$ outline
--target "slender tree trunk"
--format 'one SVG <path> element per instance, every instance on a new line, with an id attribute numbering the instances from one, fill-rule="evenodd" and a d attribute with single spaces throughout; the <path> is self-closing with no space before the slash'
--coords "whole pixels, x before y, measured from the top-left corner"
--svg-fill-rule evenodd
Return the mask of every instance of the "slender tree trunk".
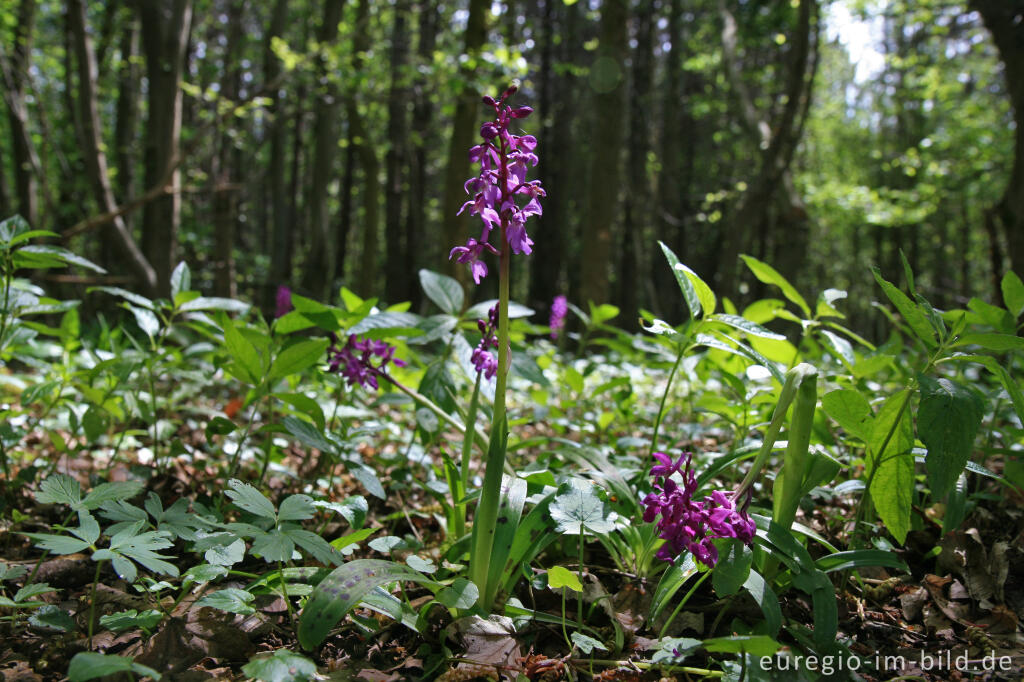
<path id="1" fill-rule="evenodd" d="M 409 178 L 409 196 L 406 262 L 406 271 L 411 275 L 416 272 L 417 262 L 432 262 L 431 269 L 438 269 L 433 260 L 420 259 L 428 248 L 423 237 L 428 231 L 427 205 L 428 201 L 428 152 L 433 122 L 433 94 L 430 81 L 419 78 L 415 90 L 411 129 L 411 170 Z M 420 3 L 418 29 L 417 66 L 432 64 L 439 21 L 439 10 L 434 0 L 424 0 Z M 422 298 L 420 287 L 414 286 L 412 291 L 413 309 L 419 311 Z"/>
<path id="2" fill-rule="evenodd" d="M 238 190 L 233 184 L 236 150 L 231 135 L 220 133 L 220 148 L 214 159 L 213 179 L 215 187 L 212 199 L 215 255 L 214 280 L 214 290 L 218 296 L 234 298 L 237 294 L 234 251 L 238 219 Z M 238 99 L 241 79 L 238 63 L 238 57 L 243 35 L 243 24 L 246 0 L 231 0 L 227 10 L 227 31 L 221 85 L 221 95 L 228 103 Z"/>
<path id="3" fill-rule="evenodd" d="M 268 199 L 270 203 L 271 226 L 270 272 L 264 296 L 264 308 L 270 310 L 275 299 L 277 286 L 290 284 L 292 271 L 293 237 L 290 227 L 292 199 L 286 184 L 286 157 L 287 131 L 285 109 L 281 96 L 282 86 L 274 86 L 269 93 L 270 102 L 269 109 L 273 117 L 269 130 L 270 154 L 268 173 Z M 286 24 L 288 0 L 276 0 L 266 34 L 264 53 L 264 72 L 267 83 L 276 83 L 281 73 L 281 66 L 278 58 L 271 48 L 274 39 L 283 36 Z"/>
<path id="4" fill-rule="evenodd" d="M 95 56 L 86 26 L 86 11 L 83 0 L 68 0 L 68 15 L 78 67 L 78 103 L 84 134 L 82 146 L 87 168 L 101 211 L 108 212 L 116 210 L 117 205 L 109 178 L 109 171 L 102 138 L 102 127 L 99 119 L 96 92 L 97 73 Z M 157 273 L 142 253 L 121 217 L 117 216 L 111 221 L 106 230 L 108 236 L 112 239 L 120 254 L 141 284 L 149 291 L 157 285 Z"/>
<path id="5" fill-rule="evenodd" d="M 308 202 L 310 233 L 310 246 L 304 266 L 303 287 L 315 296 L 321 298 L 327 295 L 329 286 L 334 277 L 335 260 L 330 237 L 330 215 L 328 209 L 328 189 L 335 176 L 334 167 L 335 153 L 337 146 L 337 129 L 335 125 L 338 109 L 338 93 L 328 68 L 327 60 L 322 56 L 318 59 L 317 74 L 317 98 L 314 112 L 313 135 L 313 170 L 309 185 Z M 325 0 L 323 18 L 317 37 L 322 50 L 336 43 L 344 0 Z"/>
<path id="6" fill-rule="evenodd" d="M 408 110 L 409 95 L 407 70 L 409 61 L 407 17 L 410 11 L 410 0 L 397 0 L 393 8 L 394 17 L 392 31 L 390 54 L 390 87 L 388 99 L 388 111 L 385 198 L 385 234 L 386 238 L 385 295 L 387 301 L 394 302 L 410 299 L 415 280 L 415 274 L 407 268 L 408 234 L 403 216 L 405 177 L 403 170 L 407 168 Z"/>
<path id="7" fill-rule="evenodd" d="M 135 182 L 136 178 L 135 169 L 136 160 L 134 152 L 139 111 L 140 82 L 141 74 L 136 58 L 139 54 L 140 31 L 137 17 L 132 13 L 128 13 L 121 37 L 120 49 L 122 62 L 118 78 L 118 89 L 114 138 L 117 168 L 118 194 L 121 203 L 129 202 L 136 195 Z M 124 220 L 130 230 L 133 223 L 133 217 L 125 215 Z"/>
<path id="8" fill-rule="evenodd" d="M 591 67 L 591 84 L 595 88 L 594 103 L 594 145 L 591 157 L 590 191 L 583 231 L 582 302 L 607 303 L 610 298 L 609 280 L 614 226 L 616 222 L 621 173 L 621 157 L 624 128 L 628 6 L 626 0 L 608 0 L 601 6 L 600 35 L 596 59 Z"/>
<path id="9" fill-rule="evenodd" d="M 362 238 L 362 247 L 357 279 L 362 295 L 368 295 L 376 290 L 378 277 L 379 243 L 379 229 L 380 163 L 357 101 L 358 93 L 352 91 L 347 100 L 347 111 L 356 153 L 363 173 L 361 225 L 363 229 Z M 354 46 L 353 71 L 358 73 L 363 67 L 363 54 L 370 48 L 369 0 L 360 0 L 358 5 Z"/>
<path id="10" fill-rule="evenodd" d="M 442 208 L 443 242 L 446 250 L 465 242 L 472 235 L 468 211 L 459 216 L 455 215 L 466 200 L 464 184 L 470 174 L 468 151 L 478 136 L 477 118 L 482 94 L 496 95 L 496 93 L 479 93 L 466 88 L 458 92 L 449 147 Z M 490 6 L 486 0 L 470 0 L 469 11 L 464 43 L 464 52 L 471 57 L 476 57 L 486 38 L 486 15 Z M 448 260 L 447 271 L 464 284 L 468 279 L 467 268 Z M 463 73 L 464 79 L 469 81 L 470 73 Z"/>
<path id="11" fill-rule="evenodd" d="M 636 46 L 632 54 L 632 75 L 630 89 L 630 120 L 628 142 L 628 180 L 629 188 L 624 205 L 624 224 L 619 236 L 620 254 L 616 303 L 620 309 L 620 322 L 632 330 L 638 318 L 639 298 L 643 288 L 641 282 L 647 282 L 649 269 L 641 267 L 643 246 L 647 241 L 645 233 L 650 221 L 650 207 L 651 190 L 647 172 L 647 158 L 650 147 L 650 99 L 652 76 L 654 6 L 650 3 L 640 2 L 635 15 L 635 36 Z"/>
<path id="12" fill-rule="evenodd" d="M 145 183 L 147 187 L 155 186 L 166 174 L 168 168 L 177 165 L 182 124 L 182 92 L 180 88 L 192 18 L 192 0 L 137 0 L 137 6 L 140 13 L 148 83 L 147 105 L 148 109 L 144 148 Z M 170 295 L 170 275 L 176 265 L 178 232 L 181 212 L 180 172 L 176 166 L 171 176 L 169 193 L 145 205 L 142 218 L 142 250 L 156 271 L 156 286 L 150 293 L 162 296 Z"/>
<path id="13" fill-rule="evenodd" d="M 36 11 L 36 0 L 21 0 L 18 7 L 10 58 L 3 59 L 3 70 L 5 95 L 12 141 L 11 147 L 18 209 L 19 213 L 35 228 L 42 227 L 38 224 L 39 218 L 37 174 L 41 172 L 41 166 L 33 145 L 28 127 L 28 115 L 26 101 L 26 83 L 34 34 Z"/>
<path id="14" fill-rule="evenodd" d="M 1001 200 L 989 210 L 986 221 L 1003 228 L 1006 238 L 1011 269 L 1024 277 L 1024 23 L 1020 20 L 1024 12 L 1024 0 L 971 0 L 970 6 L 980 13 L 985 24 L 991 33 L 1004 66 L 1004 73 L 1016 123 L 1013 165 L 1008 182 Z M 1002 267 L 998 267 L 996 277 L 1001 276 Z"/>

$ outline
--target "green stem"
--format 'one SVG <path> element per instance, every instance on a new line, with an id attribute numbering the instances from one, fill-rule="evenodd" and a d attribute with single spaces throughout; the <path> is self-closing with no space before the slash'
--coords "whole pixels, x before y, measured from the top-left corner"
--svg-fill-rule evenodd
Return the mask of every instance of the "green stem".
<path id="1" fill-rule="evenodd" d="M 664 637 L 670 625 L 683 607 L 687 603 L 690 598 L 705 580 L 711 575 L 711 571 L 705 571 L 700 577 L 683 598 L 673 611 L 662 627 L 659 633 L 659 639 Z"/>
<path id="2" fill-rule="evenodd" d="M 245 429 L 237 445 L 236 451 L 232 457 L 229 479 L 236 476 L 240 462 L 242 448 L 250 433 L 254 422 L 258 404 L 258 402 L 251 407 L 249 418 L 248 418 Z"/>
<path id="3" fill-rule="evenodd" d="M 455 512 L 454 516 L 455 524 L 455 537 L 464 537 L 466 530 L 466 504 L 456 499 L 456 494 L 460 498 L 465 496 L 469 486 L 469 470 L 477 418 L 482 372 L 477 372 L 474 388 L 466 420 L 466 429 L 463 441 L 460 466 L 459 490 L 452 490 L 453 497 L 452 502 Z"/>
<path id="4" fill-rule="evenodd" d="M 289 613 L 289 620 L 294 627 L 295 621 L 292 605 L 287 590 L 285 575 L 284 575 L 282 563 L 279 560 L 278 565 L 281 582 L 281 589 L 284 600 L 286 604 L 288 615 Z"/>
<path id="5" fill-rule="evenodd" d="M 397 381 L 389 375 L 385 374 L 379 375 L 401 391 L 423 406 L 430 410 L 441 419 L 461 432 L 466 433 L 469 427 L 463 424 L 457 419 L 445 411 L 427 397 Z M 488 440 L 481 431 L 476 430 L 474 425 L 475 440 L 482 449 L 486 449 L 484 445 Z"/>
<path id="6" fill-rule="evenodd" d="M 578 569 L 580 582 L 582 587 L 584 580 L 584 533 L 581 525 L 578 546 Z M 583 591 L 581 590 L 577 595 L 577 624 L 579 628 L 583 628 Z"/>
<path id="7" fill-rule="evenodd" d="M 100 577 L 103 560 L 97 563 L 90 595 L 90 605 L 88 621 L 88 649 L 91 650 L 92 646 L 95 622 L 96 596 L 97 587 Z"/>
<path id="8" fill-rule="evenodd" d="M 499 272 L 498 337 L 498 365 L 491 432 L 487 454 L 484 480 L 474 520 L 470 574 L 480 593 L 480 605 L 486 612 L 491 608 L 497 585 L 489 585 L 487 580 L 493 547 L 505 460 L 507 436 L 506 405 L 506 390 L 509 365 L 509 319 L 508 315 L 510 259 L 511 251 L 506 238 L 507 226 L 503 217 L 501 228 L 501 251 Z M 507 175 L 503 160 L 502 183 Z M 496 572 L 500 577 L 501 567 Z"/>
<path id="9" fill-rule="evenodd" d="M 661 423 L 663 418 L 665 406 L 671 387 L 674 377 L 682 360 L 685 353 L 685 346 L 679 344 L 679 349 L 677 355 L 676 360 L 668 377 L 667 383 L 663 394 L 660 403 L 654 426 L 651 444 L 649 449 L 648 460 L 650 460 L 657 448 L 657 442 Z"/>

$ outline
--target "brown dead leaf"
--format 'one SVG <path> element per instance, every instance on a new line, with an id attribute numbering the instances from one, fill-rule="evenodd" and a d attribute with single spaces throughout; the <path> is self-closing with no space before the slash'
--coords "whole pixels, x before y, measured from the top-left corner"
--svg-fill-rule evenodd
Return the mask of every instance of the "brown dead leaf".
<path id="1" fill-rule="evenodd" d="M 988 554 L 977 530 L 973 528 L 966 531 L 954 531 L 945 535 L 940 542 L 941 551 L 937 561 L 937 567 L 939 571 L 954 573 L 962 577 L 972 598 L 979 601 L 988 600 L 995 596 L 997 589 L 997 579 L 992 573 L 993 566 L 989 561 Z M 1006 581 L 1004 575 L 1002 582 Z"/>
<path id="2" fill-rule="evenodd" d="M 951 600 L 945 595 L 945 588 L 953 583 L 953 579 L 949 576 L 941 577 L 929 574 L 924 577 L 923 585 L 929 593 L 935 606 L 950 620 L 954 622 L 961 622 L 968 616 L 971 605 Z"/>
<path id="3" fill-rule="evenodd" d="M 27 661 L 21 660 L 15 662 L 14 666 L 5 668 L 0 670 L 0 674 L 5 682 L 34 682 L 41 681 L 43 678 L 34 672 L 29 665 Z"/>
<path id="4" fill-rule="evenodd" d="M 929 592 L 924 587 L 915 587 L 910 590 L 899 596 L 904 621 L 911 622 L 917 619 L 921 614 L 922 609 L 928 599 Z"/>
<path id="5" fill-rule="evenodd" d="M 520 669 L 519 660 L 522 656 L 518 643 L 515 639 L 513 625 L 510 618 L 493 615 L 486 619 L 476 616 L 470 616 L 459 619 L 450 626 L 461 636 L 465 649 L 463 659 L 468 665 L 492 667 L 503 672 L 505 679 L 516 680 L 516 672 Z M 454 666 L 455 671 L 459 669 L 460 666 Z"/>

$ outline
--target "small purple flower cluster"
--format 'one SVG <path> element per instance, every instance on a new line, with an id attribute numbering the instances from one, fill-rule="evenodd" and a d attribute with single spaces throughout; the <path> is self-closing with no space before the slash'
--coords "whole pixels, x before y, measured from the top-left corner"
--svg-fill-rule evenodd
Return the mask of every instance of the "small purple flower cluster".
<path id="1" fill-rule="evenodd" d="M 537 139 L 531 135 L 518 136 L 509 132 L 508 127 L 513 120 L 524 118 L 532 113 L 532 108 L 524 106 L 513 109 L 504 102 L 517 91 L 517 86 L 513 85 L 502 94 L 499 100 L 485 95 L 483 102 L 494 109 L 497 118 L 482 125 L 480 132 L 484 142 L 469 149 L 470 160 L 481 165 L 480 175 L 465 181 L 465 192 L 474 197 L 463 205 L 458 214 L 469 207 L 471 215 L 479 215 L 484 226 L 479 240 L 471 237 L 464 246 L 455 246 L 449 256 L 460 263 L 469 264 L 474 281 L 478 284 L 488 271 L 481 258 L 485 250 L 497 255 L 502 252 L 489 242 L 491 231 L 498 227 L 512 252 L 518 254 L 531 254 L 533 243 L 525 229 L 526 220 L 533 215 L 539 215 L 543 212 L 538 198 L 546 196 L 539 180 L 526 181 L 527 165 L 537 166 L 538 158 L 533 152 L 537 145 Z M 515 202 L 518 195 L 526 196 L 527 202 L 521 207 Z"/>
<path id="2" fill-rule="evenodd" d="M 488 321 L 478 320 L 478 327 L 482 335 L 481 340 L 473 351 L 471 358 L 478 373 L 483 371 L 485 378 L 490 380 L 496 375 L 498 368 L 498 359 L 489 349 L 498 347 L 496 332 L 498 324 L 498 305 L 496 304 L 488 311 Z"/>
<path id="3" fill-rule="evenodd" d="M 660 515 L 658 522 L 659 536 L 666 541 L 658 550 L 657 557 L 670 562 L 685 550 L 691 551 L 695 559 L 712 568 L 718 560 L 718 552 L 712 541 L 717 538 L 736 538 L 748 544 L 752 543 L 757 528 L 744 509 L 737 509 L 733 497 L 717 490 L 699 503 L 691 499 L 697 488 L 696 477 L 691 468 L 692 453 L 685 453 L 674 463 L 667 454 L 653 453 L 659 463 L 653 466 L 650 473 L 656 480 L 653 492 L 648 494 L 643 501 L 645 507 L 644 522 L 651 522 Z M 684 480 L 682 488 L 669 477 L 678 471 Z"/>
<path id="4" fill-rule="evenodd" d="M 568 303 L 567 299 L 563 294 L 555 297 L 552 303 L 549 320 L 550 334 L 552 340 L 558 339 L 565 327 L 565 323 L 568 310 Z"/>
<path id="5" fill-rule="evenodd" d="M 389 363 L 402 367 L 406 365 L 404 361 L 394 358 L 394 347 L 381 340 L 360 339 L 355 335 L 350 335 L 342 348 L 337 347 L 337 337 L 331 334 L 332 343 L 328 348 L 329 371 L 340 373 L 346 380 L 349 386 L 368 386 L 378 390 L 377 376 L 386 376 L 385 371 Z M 374 358 L 379 360 L 375 365 Z"/>
<path id="6" fill-rule="evenodd" d="M 290 288 L 284 285 L 279 285 L 277 290 L 275 302 L 276 304 L 275 319 L 283 316 L 293 310 L 292 295 Z"/>

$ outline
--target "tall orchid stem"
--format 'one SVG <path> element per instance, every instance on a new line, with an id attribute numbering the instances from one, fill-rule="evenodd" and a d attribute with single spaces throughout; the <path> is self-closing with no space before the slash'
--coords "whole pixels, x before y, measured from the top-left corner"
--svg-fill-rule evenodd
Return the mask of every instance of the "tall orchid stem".
<path id="1" fill-rule="evenodd" d="M 479 605 L 486 611 L 490 609 L 495 595 L 496 585 L 488 585 L 488 574 L 496 572 L 499 577 L 504 567 L 498 567 L 492 572 L 490 565 L 495 535 L 506 451 L 506 409 L 505 400 L 507 377 L 510 362 L 509 353 L 509 320 L 508 316 L 510 260 L 511 250 L 506 239 L 507 224 L 504 216 L 501 225 L 501 250 L 499 275 L 498 336 L 498 360 L 493 415 L 484 479 L 473 525 L 472 548 L 470 574 L 479 591 L 480 597 Z M 508 174 L 503 161 L 502 170 L 502 183 Z"/>

